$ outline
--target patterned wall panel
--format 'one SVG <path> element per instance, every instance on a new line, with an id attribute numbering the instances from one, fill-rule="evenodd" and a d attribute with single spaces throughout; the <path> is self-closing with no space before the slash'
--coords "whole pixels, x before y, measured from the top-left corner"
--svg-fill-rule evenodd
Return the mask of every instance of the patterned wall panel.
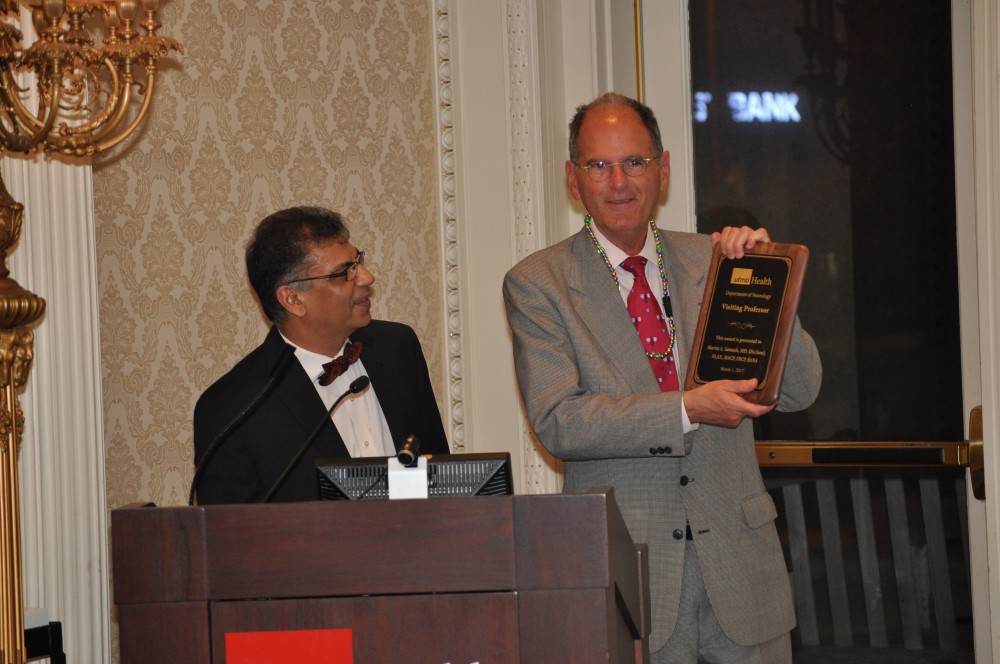
<path id="1" fill-rule="evenodd" d="M 166 505 L 185 504 L 192 470 L 191 412 L 200 392 L 263 339 L 267 327 L 244 275 L 243 248 L 252 226 L 268 212 L 295 204 L 322 204 L 346 214 L 355 245 L 364 249 L 377 278 L 374 315 L 410 323 L 422 340 L 440 402 L 446 394 L 441 276 L 433 18 L 430 3 L 406 0 L 306 0 L 174 2 L 163 3 L 164 32 L 182 41 L 186 51 L 162 78 L 148 123 L 120 154 L 101 159 L 94 174 L 109 509 L 140 499 Z"/>

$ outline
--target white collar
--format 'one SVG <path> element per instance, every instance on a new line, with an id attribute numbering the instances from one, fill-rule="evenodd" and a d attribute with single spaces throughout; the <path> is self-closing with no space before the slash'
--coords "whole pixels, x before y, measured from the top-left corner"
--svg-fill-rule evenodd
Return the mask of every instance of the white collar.
<path id="1" fill-rule="evenodd" d="M 295 349 L 295 355 L 302 365 L 310 379 L 315 383 L 325 372 L 323 365 L 335 358 L 343 354 L 347 344 L 351 340 L 347 339 L 338 353 L 333 357 L 326 356 L 303 348 L 291 341 L 279 330 L 279 332 L 286 343 L 292 345 Z"/>
<path id="2" fill-rule="evenodd" d="M 604 248 L 606 256 L 611 264 L 617 271 L 621 264 L 629 255 L 614 244 L 604 236 L 598 228 L 596 223 L 592 222 L 591 227 L 600 244 Z M 644 245 L 639 255 L 647 259 L 648 263 L 656 264 L 657 260 L 655 245 L 655 241 L 648 225 Z"/>

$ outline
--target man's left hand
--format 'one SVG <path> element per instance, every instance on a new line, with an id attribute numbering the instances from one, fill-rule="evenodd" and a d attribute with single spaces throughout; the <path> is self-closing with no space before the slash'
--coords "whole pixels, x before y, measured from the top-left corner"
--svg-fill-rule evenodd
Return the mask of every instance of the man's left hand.
<path id="1" fill-rule="evenodd" d="M 719 244 L 723 253 L 730 259 L 738 259 L 743 257 L 746 250 L 752 249 L 760 242 L 771 242 L 769 235 L 765 228 L 754 229 L 748 226 L 740 227 L 724 227 L 721 232 L 712 233 L 711 237 L 713 246 Z"/>

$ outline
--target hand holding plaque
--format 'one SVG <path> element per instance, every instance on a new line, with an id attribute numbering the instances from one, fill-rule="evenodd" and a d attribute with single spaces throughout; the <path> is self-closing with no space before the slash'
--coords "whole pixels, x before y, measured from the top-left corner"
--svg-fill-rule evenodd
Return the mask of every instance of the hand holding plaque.
<path id="1" fill-rule="evenodd" d="M 808 248 L 801 244 L 761 243 L 738 259 L 727 259 L 716 244 L 697 325 L 692 352 L 684 388 L 690 390 L 714 380 L 737 380 L 757 378 L 759 383 L 754 391 L 743 396 L 750 402 L 767 405 L 777 402 L 808 260 Z"/>

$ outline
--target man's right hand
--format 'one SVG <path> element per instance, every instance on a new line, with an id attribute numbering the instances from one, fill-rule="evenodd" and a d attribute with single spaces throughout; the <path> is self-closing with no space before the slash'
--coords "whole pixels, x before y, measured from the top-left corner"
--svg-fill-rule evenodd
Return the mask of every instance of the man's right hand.
<path id="1" fill-rule="evenodd" d="M 747 401 L 742 395 L 750 392 L 757 386 L 757 378 L 742 380 L 719 380 L 710 382 L 683 393 L 684 406 L 691 424 L 707 424 L 729 428 L 736 428 L 745 417 L 758 417 L 771 411 L 775 405 L 761 405 Z"/>

